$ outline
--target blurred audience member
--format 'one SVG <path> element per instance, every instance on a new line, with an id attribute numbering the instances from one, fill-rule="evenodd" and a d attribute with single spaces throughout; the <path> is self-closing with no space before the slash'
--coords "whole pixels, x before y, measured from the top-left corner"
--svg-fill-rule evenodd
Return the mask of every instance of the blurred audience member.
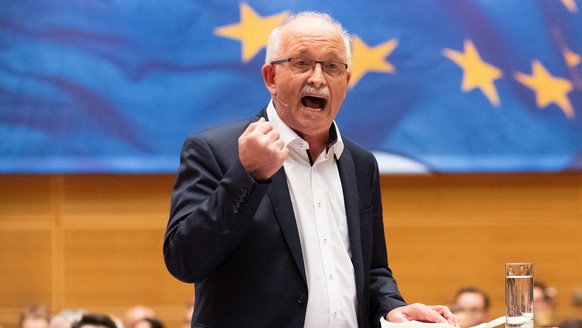
<path id="1" fill-rule="evenodd" d="M 192 317 L 194 309 L 194 297 L 192 297 L 187 300 L 184 315 L 182 322 L 182 328 L 190 328 L 191 326 Z"/>
<path id="2" fill-rule="evenodd" d="M 50 328 L 71 328 L 75 322 L 80 321 L 85 311 L 82 309 L 65 309 L 60 312 L 51 318 L 50 323 Z"/>
<path id="3" fill-rule="evenodd" d="M 72 326 L 72 328 L 118 328 L 112 318 L 107 315 L 99 314 L 84 314 L 79 321 L 75 322 Z"/>
<path id="4" fill-rule="evenodd" d="M 549 288 L 544 282 L 534 281 L 533 295 L 534 317 L 534 326 L 539 327 L 553 326 L 554 324 L 553 311 L 554 313 L 554 299 L 556 295 L 556 291 L 555 288 Z"/>
<path id="5" fill-rule="evenodd" d="M 149 318 L 156 318 L 156 314 L 153 309 L 142 305 L 138 305 L 130 308 L 125 313 L 123 322 L 124 324 L 124 328 L 133 328 L 136 323 L 144 319 Z"/>
<path id="6" fill-rule="evenodd" d="M 582 328 L 582 319 L 569 319 L 563 321 L 559 324 L 559 328 Z"/>
<path id="7" fill-rule="evenodd" d="M 21 311 L 20 317 L 19 328 L 49 328 L 50 320 L 50 311 L 46 305 L 42 304 L 33 304 L 23 308 Z"/>
<path id="8" fill-rule="evenodd" d="M 154 318 L 146 318 L 142 320 L 135 323 L 134 328 L 164 328 L 164 327 L 163 323 L 159 320 Z"/>
<path id="9" fill-rule="evenodd" d="M 474 287 L 466 287 L 459 289 L 455 295 L 451 309 L 455 313 L 459 319 L 461 328 L 470 327 L 489 321 L 490 307 L 490 298 L 485 292 L 478 288 Z"/>

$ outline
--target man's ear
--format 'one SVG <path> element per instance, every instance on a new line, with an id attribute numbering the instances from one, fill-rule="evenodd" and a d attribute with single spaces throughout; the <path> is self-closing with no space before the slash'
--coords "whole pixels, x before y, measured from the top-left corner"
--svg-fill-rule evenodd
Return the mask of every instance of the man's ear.
<path id="1" fill-rule="evenodd" d="M 346 73 L 347 79 L 347 84 L 349 88 L 349 83 L 351 79 L 351 71 L 347 71 Z"/>
<path id="2" fill-rule="evenodd" d="M 262 73 L 264 82 L 266 87 L 271 95 L 277 94 L 276 93 L 275 76 L 276 74 L 274 65 L 270 64 L 266 64 L 262 66 Z"/>

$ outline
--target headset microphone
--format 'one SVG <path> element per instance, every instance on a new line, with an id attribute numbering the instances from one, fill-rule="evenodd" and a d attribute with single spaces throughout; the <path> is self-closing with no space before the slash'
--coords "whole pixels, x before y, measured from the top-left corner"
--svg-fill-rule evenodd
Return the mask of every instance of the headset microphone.
<path id="1" fill-rule="evenodd" d="M 288 107 L 290 106 L 280 98 L 277 96 L 275 97 L 283 106 Z"/>

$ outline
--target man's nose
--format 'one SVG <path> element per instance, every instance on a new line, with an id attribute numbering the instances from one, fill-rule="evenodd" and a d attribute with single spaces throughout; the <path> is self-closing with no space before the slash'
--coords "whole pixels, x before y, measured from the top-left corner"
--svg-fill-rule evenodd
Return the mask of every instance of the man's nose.
<path id="1" fill-rule="evenodd" d="M 326 79 L 325 74 L 323 68 L 323 63 L 317 62 L 316 62 L 309 76 L 308 82 L 313 84 L 315 87 L 321 86 L 326 84 Z"/>

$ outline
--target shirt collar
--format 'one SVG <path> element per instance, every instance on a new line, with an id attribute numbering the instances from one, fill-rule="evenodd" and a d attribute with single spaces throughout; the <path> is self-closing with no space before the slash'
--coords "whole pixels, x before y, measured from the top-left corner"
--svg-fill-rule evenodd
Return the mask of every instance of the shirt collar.
<path id="1" fill-rule="evenodd" d="M 280 137 L 285 142 L 285 146 L 307 150 L 309 147 L 308 143 L 299 136 L 292 129 L 287 126 L 279 116 L 275 108 L 272 99 L 268 105 L 266 110 L 268 119 L 276 130 L 280 133 Z M 328 145 L 326 147 L 326 153 L 332 152 L 338 160 L 343 152 L 344 144 L 340 133 L 335 121 L 333 121 L 329 131 Z"/>

